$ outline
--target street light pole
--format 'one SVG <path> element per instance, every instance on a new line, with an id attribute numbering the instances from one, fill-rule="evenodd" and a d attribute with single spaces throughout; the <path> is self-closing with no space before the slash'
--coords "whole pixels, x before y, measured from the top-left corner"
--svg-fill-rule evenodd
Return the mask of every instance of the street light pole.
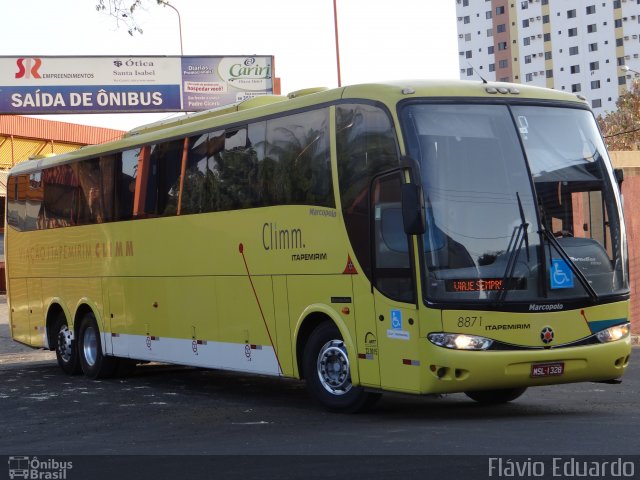
<path id="1" fill-rule="evenodd" d="M 180 13 L 177 8 L 176 8 L 167 1 L 163 1 L 162 4 L 167 7 L 169 7 L 175 11 L 177 13 L 179 26 L 179 32 L 180 46 L 181 56 L 184 56 L 183 51 L 182 29 L 181 24 L 181 18 Z"/>
<path id="2" fill-rule="evenodd" d="M 640 72 L 630 68 L 630 67 L 626 65 L 622 65 L 621 67 L 620 65 L 620 69 L 625 72 L 632 72 L 637 75 L 636 76 L 640 75 Z"/>
<path id="3" fill-rule="evenodd" d="M 336 47 L 336 55 L 337 73 L 338 87 L 341 87 L 341 81 L 340 62 L 339 43 L 338 28 L 337 11 L 336 0 L 333 0 L 334 18 L 335 45 Z"/>

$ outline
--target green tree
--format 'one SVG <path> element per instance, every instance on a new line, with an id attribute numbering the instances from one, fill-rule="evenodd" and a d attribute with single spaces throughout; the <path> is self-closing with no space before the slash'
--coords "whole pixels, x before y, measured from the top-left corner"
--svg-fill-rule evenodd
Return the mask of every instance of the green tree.
<path id="1" fill-rule="evenodd" d="M 604 116 L 600 115 L 597 119 L 600 128 L 604 137 L 606 145 L 609 150 L 638 150 L 640 146 L 640 81 L 633 81 L 630 89 L 618 97 L 616 104 L 616 110 L 608 113 Z"/>
<path id="2" fill-rule="evenodd" d="M 114 18 L 116 22 L 116 26 L 119 28 L 123 26 L 127 29 L 128 33 L 132 36 L 137 33 L 141 34 L 144 33 L 136 18 L 136 13 L 140 10 L 144 10 L 149 5 L 157 4 L 158 5 L 166 5 L 170 3 L 165 0 L 97 0 L 96 7 L 97 11 L 108 15 Z"/>

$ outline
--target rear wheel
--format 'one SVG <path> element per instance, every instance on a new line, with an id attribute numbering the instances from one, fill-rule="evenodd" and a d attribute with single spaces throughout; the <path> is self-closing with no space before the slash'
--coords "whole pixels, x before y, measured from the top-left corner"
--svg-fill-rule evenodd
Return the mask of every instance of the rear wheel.
<path id="1" fill-rule="evenodd" d="M 526 387 L 522 387 L 518 388 L 502 389 L 464 392 L 468 397 L 480 403 L 487 404 L 497 404 L 506 403 L 516 399 L 522 395 L 527 389 Z"/>
<path id="2" fill-rule="evenodd" d="M 76 375 L 82 372 L 78 356 L 77 343 L 73 336 L 73 332 L 69 329 L 66 318 L 62 312 L 56 318 L 53 323 L 52 338 L 53 344 L 52 346 L 56 353 L 56 357 L 58 364 L 64 372 L 70 375 Z"/>
<path id="3" fill-rule="evenodd" d="M 83 373 L 89 378 L 94 379 L 111 377 L 115 374 L 118 362 L 116 358 L 105 356 L 102 351 L 100 338 L 100 334 L 95 317 L 92 313 L 84 315 L 78 333 L 78 353 Z"/>
<path id="4" fill-rule="evenodd" d="M 331 323 L 327 322 L 319 325 L 312 333 L 305 347 L 303 359 L 303 365 L 307 388 L 313 397 L 330 410 L 341 412 L 357 412 L 369 409 L 379 398 L 381 394 L 368 392 L 361 387 L 353 386 L 350 373 L 350 364 L 346 347 L 337 327 Z"/>

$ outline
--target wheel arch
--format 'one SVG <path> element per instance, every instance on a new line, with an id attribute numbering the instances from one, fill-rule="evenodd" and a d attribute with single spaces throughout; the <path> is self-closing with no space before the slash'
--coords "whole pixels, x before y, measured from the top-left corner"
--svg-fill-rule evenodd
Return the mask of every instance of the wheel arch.
<path id="1" fill-rule="evenodd" d="M 325 322 L 333 323 L 339 330 L 348 352 L 352 360 L 357 359 L 357 354 L 354 341 L 344 320 L 335 310 L 326 305 L 318 304 L 308 306 L 301 314 L 297 322 L 295 330 L 295 356 L 296 366 L 299 378 L 304 379 L 305 375 L 303 364 L 304 349 L 313 331 L 321 324 Z M 359 381 L 358 372 L 356 366 L 357 362 L 353 361 L 352 365 L 351 372 L 352 380 L 356 385 Z"/>
<path id="2" fill-rule="evenodd" d="M 47 343 L 46 348 L 50 350 L 54 350 L 55 341 L 54 337 L 58 332 L 53 331 L 54 324 L 58 316 L 62 313 L 69 325 L 70 313 L 60 298 L 53 298 L 47 308 L 46 319 L 45 317 L 46 337 Z"/>
<path id="3" fill-rule="evenodd" d="M 75 312 L 73 326 L 74 336 L 77 336 L 81 325 L 81 321 L 84 316 L 90 313 L 94 315 L 99 331 L 100 335 L 99 335 L 102 345 L 103 352 L 105 352 L 105 343 L 104 332 L 105 334 L 104 326 L 99 310 L 96 304 L 87 298 L 83 298 L 78 301 Z"/>

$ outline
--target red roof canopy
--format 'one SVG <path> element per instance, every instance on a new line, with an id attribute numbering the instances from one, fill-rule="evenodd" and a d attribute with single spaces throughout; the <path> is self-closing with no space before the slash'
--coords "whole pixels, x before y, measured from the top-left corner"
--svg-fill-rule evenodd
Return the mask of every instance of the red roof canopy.
<path id="1" fill-rule="evenodd" d="M 80 125 L 64 122 L 47 120 L 15 115 L 0 115 L 0 135 L 8 135 L 19 137 L 37 139 L 43 139 L 49 141 L 71 143 L 85 145 L 98 144 L 117 139 L 121 137 L 124 131 L 106 128 Z"/>

